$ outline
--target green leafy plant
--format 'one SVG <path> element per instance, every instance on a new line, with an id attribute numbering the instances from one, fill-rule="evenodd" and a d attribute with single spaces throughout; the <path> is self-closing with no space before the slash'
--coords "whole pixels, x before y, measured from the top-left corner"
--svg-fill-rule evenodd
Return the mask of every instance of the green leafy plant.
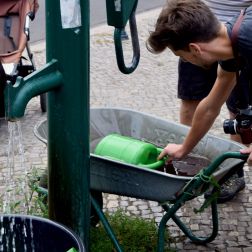
<path id="1" fill-rule="evenodd" d="M 35 168 L 28 174 L 28 186 L 30 190 L 29 198 L 25 199 L 27 200 L 27 205 L 29 205 L 29 207 L 27 210 L 27 214 L 36 215 L 44 217 L 48 217 L 48 212 L 47 195 L 43 193 L 41 193 L 40 189 L 40 185 L 41 177 L 43 176 L 44 172 L 45 171 Z"/>
<path id="2" fill-rule="evenodd" d="M 44 200 L 45 196 L 38 191 L 42 170 L 37 168 L 33 168 L 30 172 L 26 174 L 22 174 L 13 180 L 13 184 L 7 185 L 3 192 L 0 196 L 0 208 L 2 212 L 7 213 L 25 214 L 38 215 L 46 217 L 47 215 L 47 207 Z"/>
<path id="3" fill-rule="evenodd" d="M 121 210 L 119 210 L 111 215 L 106 214 L 106 217 L 112 227 L 118 241 L 122 247 L 124 252 L 151 252 L 157 251 L 157 238 L 158 233 L 157 226 L 153 220 L 147 220 L 137 217 L 128 216 Z M 97 227 L 92 227 L 90 235 L 90 248 L 91 252 L 109 252 L 116 251 L 113 244 L 109 238 L 106 232 L 101 224 Z M 170 244 L 172 241 L 167 231 L 166 233 L 165 240 L 165 244 L 169 245 L 165 249 L 166 252 L 175 250 L 170 248 Z"/>

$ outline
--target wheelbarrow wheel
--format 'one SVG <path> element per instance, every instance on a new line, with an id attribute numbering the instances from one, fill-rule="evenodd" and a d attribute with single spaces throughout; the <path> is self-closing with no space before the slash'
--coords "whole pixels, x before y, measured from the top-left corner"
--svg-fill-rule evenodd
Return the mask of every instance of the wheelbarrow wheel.
<path id="1" fill-rule="evenodd" d="M 46 106 L 47 101 L 47 97 L 46 93 L 44 93 L 40 95 L 40 104 L 42 112 L 46 112 L 47 110 L 47 104 Z"/>

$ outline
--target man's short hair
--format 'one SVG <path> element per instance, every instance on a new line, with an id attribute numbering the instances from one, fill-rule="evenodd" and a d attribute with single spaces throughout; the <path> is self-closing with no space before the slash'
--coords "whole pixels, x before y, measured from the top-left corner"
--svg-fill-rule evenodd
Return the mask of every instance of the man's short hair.
<path id="1" fill-rule="evenodd" d="M 167 3 L 162 10 L 158 18 L 155 26 L 155 30 L 151 32 L 147 42 L 147 46 L 148 50 L 154 53 L 159 53 L 163 51 L 168 47 L 174 50 L 188 50 L 188 46 L 190 43 L 201 42 L 208 42 L 215 38 L 218 34 L 220 30 L 220 23 L 218 20 L 209 8 L 203 1 L 199 0 L 167 0 Z"/>

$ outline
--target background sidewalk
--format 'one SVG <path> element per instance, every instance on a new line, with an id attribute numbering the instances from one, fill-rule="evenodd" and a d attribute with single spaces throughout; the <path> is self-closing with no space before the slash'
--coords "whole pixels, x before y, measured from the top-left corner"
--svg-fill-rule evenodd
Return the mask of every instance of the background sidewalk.
<path id="1" fill-rule="evenodd" d="M 113 28 L 106 25 L 93 28 L 91 32 L 90 53 L 91 57 L 90 70 L 90 101 L 91 107 L 119 107 L 128 108 L 151 114 L 178 122 L 179 114 L 179 101 L 177 97 L 177 58 L 168 51 L 160 55 L 153 55 L 147 51 L 145 44 L 149 31 L 153 29 L 153 25 L 161 9 L 157 9 L 137 15 L 137 21 L 141 52 L 140 64 L 134 73 L 127 75 L 122 74 L 117 67 L 114 49 L 113 35 Z M 197 246 L 188 240 L 172 221 L 168 222 L 168 228 L 172 235 L 178 241 L 172 245 L 181 251 L 247 251 L 252 251 L 252 199 L 250 195 L 252 188 L 251 181 L 252 173 L 245 166 L 246 174 L 246 188 L 227 204 L 219 205 L 219 234 L 216 239 L 207 246 Z M 39 97 L 35 97 L 29 103 L 24 117 L 22 121 L 23 142 L 25 150 L 25 160 L 27 167 L 47 167 L 47 155 L 46 146 L 34 137 L 33 130 L 35 124 L 47 117 L 40 110 Z M 130 215 L 139 215 L 144 218 L 155 219 L 157 223 L 163 214 L 162 210 L 158 203 L 114 195 L 106 194 L 104 198 L 104 208 L 110 212 L 116 211 L 119 207 L 123 209 Z M 190 226 L 192 230 L 203 235 L 210 230 L 209 211 L 197 215 L 193 214 L 193 208 L 199 206 L 203 199 L 197 198 L 184 207 L 178 212 L 178 216 L 183 216 L 182 220 Z M 0 123 L 0 163 L 1 167 L 5 166 L 8 137 L 7 122 L 3 119 Z M 45 64 L 45 43 L 32 45 L 32 50 L 35 55 L 35 60 L 38 68 Z M 211 133 L 222 137 L 229 138 L 223 132 L 222 121 L 228 117 L 225 105 L 218 119 L 212 128 Z M 131 62 L 131 41 L 125 41 L 126 62 Z"/>

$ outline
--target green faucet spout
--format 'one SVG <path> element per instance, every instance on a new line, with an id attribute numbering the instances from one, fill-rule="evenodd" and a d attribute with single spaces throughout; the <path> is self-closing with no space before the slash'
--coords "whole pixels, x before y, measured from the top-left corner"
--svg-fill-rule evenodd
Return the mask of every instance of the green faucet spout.
<path id="1" fill-rule="evenodd" d="M 34 97 L 41 94 L 55 89 L 60 87 L 63 83 L 63 79 L 62 75 L 58 69 L 57 64 L 57 60 L 53 59 L 41 69 L 35 72 L 24 78 L 18 77 L 15 84 L 13 85 L 9 83 L 7 85 L 4 92 L 5 104 L 5 111 L 6 119 L 10 121 L 14 121 L 23 116 L 27 105 L 30 100 Z"/>

